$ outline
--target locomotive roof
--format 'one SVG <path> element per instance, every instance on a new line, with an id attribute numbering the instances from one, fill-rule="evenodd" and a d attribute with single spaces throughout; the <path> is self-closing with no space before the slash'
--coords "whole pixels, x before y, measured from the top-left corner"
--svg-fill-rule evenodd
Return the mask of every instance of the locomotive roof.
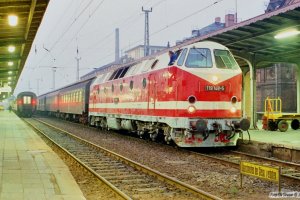
<path id="1" fill-rule="evenodd" d="M 123 67 L 130 66 L 137 64 L 143 61 L 153 59 L 159 56 L 167 53 L 170 51 L 174 51 L 185 48 L 190 48 L 194 46 L 196 45 L 194 44 L 200 44 L 207 45 L 213 48 L 226 48 L 225 46 L 216 42 L 210 41 L 201 41 L 199 42 L 195 42 L 191 44 L 187 45 L 181 45 L 175 46 L 171 48 L 168 48 L 151 55 L 126 63 L 118 64 L 113 63 L 105 65 L 90 73 L 91 74 L 95 73 L 95 71 L 99 73 L 99 74 L 94 75 L 96 76 L 108 70 L 110 70 L 109 71 L 118 69 Z"/>

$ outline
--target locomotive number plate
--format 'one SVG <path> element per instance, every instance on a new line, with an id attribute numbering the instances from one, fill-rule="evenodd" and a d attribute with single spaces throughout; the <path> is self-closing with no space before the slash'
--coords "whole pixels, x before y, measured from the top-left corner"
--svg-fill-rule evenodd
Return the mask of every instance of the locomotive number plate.
<path id="1" fill-rule="evenodd" d="M 225 86 L 216 86 L 206 85 L 205 87 L 205 91 L 217 91 L 224 92 L 225 90 Z"/>

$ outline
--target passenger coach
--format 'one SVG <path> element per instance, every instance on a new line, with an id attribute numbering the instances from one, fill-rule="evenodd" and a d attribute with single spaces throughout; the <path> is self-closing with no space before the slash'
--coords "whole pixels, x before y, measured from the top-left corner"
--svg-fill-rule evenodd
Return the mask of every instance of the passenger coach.
<path id="1" fill-rule="evenodd" d="M 17 95 L 15 112 L 16 112 L 17 115 L 21 117 L 30 117 L 35 113 L 37 104 L 37 97 L 35 93 L 27 91 L 28 92 L 22 92 Z"/>

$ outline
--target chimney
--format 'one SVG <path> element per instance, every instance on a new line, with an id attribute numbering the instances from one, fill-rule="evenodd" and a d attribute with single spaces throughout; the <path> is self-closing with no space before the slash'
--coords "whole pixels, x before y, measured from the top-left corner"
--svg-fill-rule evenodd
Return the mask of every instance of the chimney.
<path id="1" fill-rule="evenodd" d="M 235 24 L 235 15 L 233 14 L 229 14 L 225 15 L 225 27 L 227 27 L 231 26 Z"/>
<path id="2" fill-rule="evenodd" d="M 216 17 L 215 19 L 215 23 L 220 23 L 221 22 L 221 18 L 220 17 Z"/>
<path id="3" fill-rule="evenodd" d="M 117 27 L 115 30 L 115 62 L 118 63 L 120 58 L 119 51 L 119 30 Z"/>

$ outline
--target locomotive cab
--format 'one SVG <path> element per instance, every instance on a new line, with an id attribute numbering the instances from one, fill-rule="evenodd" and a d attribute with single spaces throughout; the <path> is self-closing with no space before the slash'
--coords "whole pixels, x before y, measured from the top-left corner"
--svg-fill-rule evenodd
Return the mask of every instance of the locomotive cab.
<path id="1" fill-rule="evenodd" d="M 176 64 L 179 69 L 170 73 L 177 73 L 177 90 L 180 91 L 178 98 L 179 101 L 185 101 L 186 110 L 183 114 L 188 117 L 186 124 L 186 129 L 174 129 L 170 137 L 182 146 L 197 146 L 197 142 L 215 146 L 232 146 L 236 145 L 238 134 L 235 134 L 249 129 L 250 123 L 248 119 L 242 119 L 242 72 L 239 66 L 230 52 L 227 48 L 219 44 L 212 42 L 198 43 L 188 46 L 182 50 L 177 59 Z M 178 134 L 183 131 L 185 134 Z"/>

